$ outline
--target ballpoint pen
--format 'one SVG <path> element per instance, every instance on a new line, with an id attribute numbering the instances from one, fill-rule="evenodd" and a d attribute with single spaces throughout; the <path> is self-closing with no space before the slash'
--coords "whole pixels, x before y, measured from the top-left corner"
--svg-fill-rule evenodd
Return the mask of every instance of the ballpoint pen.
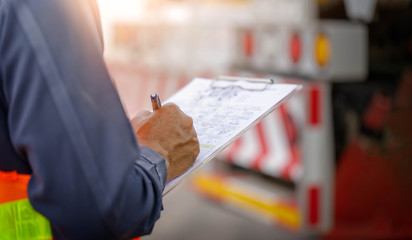
<path id="1" fill-rule="evenodd" d="M 159 94 L 153 93 L 150 95 L 152 106 L 153 111 L 161 107 L 161 104 L 160 99 L 158 95 Z"/>

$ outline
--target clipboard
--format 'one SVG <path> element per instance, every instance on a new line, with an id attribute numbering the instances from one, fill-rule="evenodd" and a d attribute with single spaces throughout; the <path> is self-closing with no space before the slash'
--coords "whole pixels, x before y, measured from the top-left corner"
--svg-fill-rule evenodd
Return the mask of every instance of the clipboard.
<path id="1" fill-rule="evenodd" d="M 174 188 L 190 173 L 200 168 L 212 159 L 225 148 L 236 140 L 246 131 L 255 125 L 270 113 L 301 89 L 302 85 L 277 83 L 277 78 L 257 78 L 224 76 L 220 76 L 215 79 L 196 78 L 164 102 L 172 102 L 178 105 L 182 111 L 193 119 L 194 127 L 198 135 L 200 146 L 200 153 L 191 168 L 177 178 L 171 180 L 167 183 L 163 192 L 164 196 Z"/>

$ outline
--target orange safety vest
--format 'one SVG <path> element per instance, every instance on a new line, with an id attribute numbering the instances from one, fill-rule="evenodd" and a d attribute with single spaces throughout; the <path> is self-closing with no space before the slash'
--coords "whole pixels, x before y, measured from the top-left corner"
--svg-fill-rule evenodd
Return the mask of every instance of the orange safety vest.
<path id="1" fill-rule="evenodd" d="M 27 190 L 27 185 L 30 178 L 30 174 L 20 174 L 15 171 L 6 172 L 0 171 L 0 239 L 5 240 L 49 240 L 53 238 L 49 221 L 42 215 L 33 209 L 28 199 Z M 140 240 L 140 238 L 135 238 L 134 240 Z"/>

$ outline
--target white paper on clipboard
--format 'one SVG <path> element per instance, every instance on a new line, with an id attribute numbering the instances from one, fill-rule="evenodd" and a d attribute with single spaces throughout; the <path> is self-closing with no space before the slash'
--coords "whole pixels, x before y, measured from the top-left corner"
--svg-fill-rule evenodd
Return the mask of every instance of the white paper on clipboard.
<path id="1" fill-rule="evenodd" d="M 184 113 L 193 118 L 194 126 L 197 133 L 200 145 L 200 152 L 192 167 L 183 174 L 167 183 L 163 195 L 165 195 L 178 185 L 187 174 L 199 168 L 212 159 L 222 150 L 241 136 L 241 134 L 259 122 L 267 115 L 278 107 L 301 88 L 301 85 L 289 84 L 269 83 L 266 81 L 248 81 L 252 79 L 243 80 L 239 77 L 238 81 L 228 80 L 214 80 L 210 79 L 196 78 L 164 102 L 172 102 L 178 105 Z"/>

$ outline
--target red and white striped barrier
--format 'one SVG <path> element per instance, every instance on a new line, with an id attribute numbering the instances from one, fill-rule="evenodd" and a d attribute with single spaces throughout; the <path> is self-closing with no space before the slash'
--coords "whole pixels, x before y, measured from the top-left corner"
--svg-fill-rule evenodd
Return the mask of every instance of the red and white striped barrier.
<path id="1" fill-rule="evenodd" d="M 299 97 L 294 97 L 281 106 L 254 127 L 248 131 L 239 139 L 222 153 L 221 157 L 227 161 L 242 167 L 255 170 L 270 176 L 278 177 L 290 180 L 298 180 L 301 173 L 301 154 L 300 145 L 298 137 L 298 126 L 295 120 L 298 116 L 292 116 L 291 109 L 301 107 L 294 101 L 298 101 Z"/>

